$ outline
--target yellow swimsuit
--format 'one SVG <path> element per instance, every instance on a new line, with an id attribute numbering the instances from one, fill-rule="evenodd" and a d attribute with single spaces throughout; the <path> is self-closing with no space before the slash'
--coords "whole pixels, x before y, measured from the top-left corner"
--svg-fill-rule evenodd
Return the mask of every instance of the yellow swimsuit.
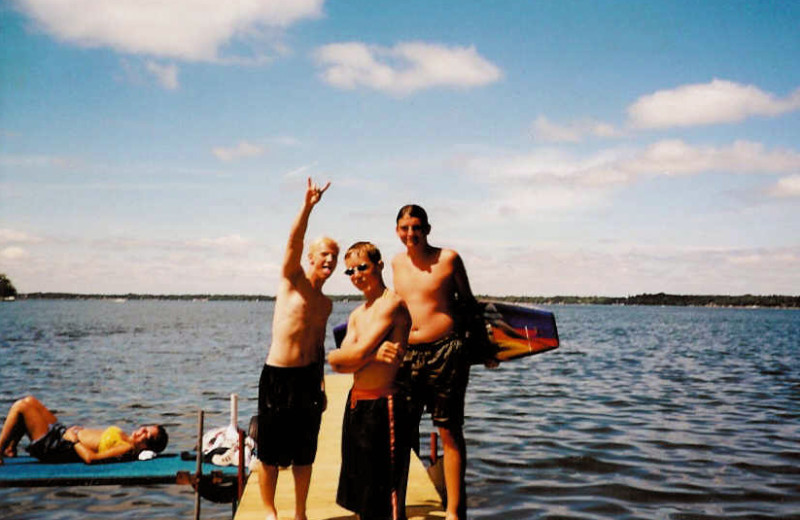
<path id="1" fill-rule="evenodd" d="M 123 441 L 122 436 L 123 432 L 118 426 L 109 426 L 101 435 L 98 447 L 98 453 L 102 453 L 110 449 Z"/>

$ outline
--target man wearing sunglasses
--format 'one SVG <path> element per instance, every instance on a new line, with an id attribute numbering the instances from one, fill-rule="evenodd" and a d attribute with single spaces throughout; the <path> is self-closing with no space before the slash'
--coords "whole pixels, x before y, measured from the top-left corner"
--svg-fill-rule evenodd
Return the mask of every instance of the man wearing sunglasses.
<path id="1" fill-rule="evenodd" d="M 305 234 L 311 212 L 331 183 L 321 188 L 309 178 L 302 208 L 293 222 L 283 263 L 273 314 L 272 340 L 259 383 L 258 457 L 261 463 L 259 485 L 268 520 L 278 519 L 274 501 L 279 467 L 291 466 L 295 485 L 296 518 L 306 518 L 306 505 L 322 413 L 326 406 L 323 375 L 324 341 L 327 321 L 332 309 L 332 301 L 322 294 L 322 286 L 336 268 L 339 249 L 334 240 L 324 237 L 313 242 L 308 249 L 308 267 L 305 271 L 301 264 Z"/>
<path id="2" fill-rule="evenodd" d="M 358 242 L 349 248 L 345 255 L 346 273 L 354 286 L 364 294 L 366 301 L 354 310 L 348 319 L 347 332 L 339 349 L 329 352 L 328 361 L 336 372 L 353 373 L 353 382 L 344 416 L 342 435 L 342 462 L 336 503 L 358 514 L 360 518 L 382 520 L 405 518 L 400 512 L 404 505 L 398 497 L 410 453 L 404 409 L 395 402 L 395 377 L 408 341 L 411 317 L 402 299 L 385 285 L 382 276 L 383 263 L 380 252 L 372 243 Z"/>
<path id="3" fill-rule="evenodd" d="M 396 233 L 407 250 L 396 255 L 392 262 L 395 290 L 407 303 L 412 319 L 408 350 L 397 376 L 397 384 L 403 395 L 407 396 L 411 425 L 418 441 L 418 427 L 424 408 L 429 411 L 443 444 L 445 485 L 447 502 L 446 520 L 466 520 L 466 492 L 465 487 L 466 447 L 463 431 L 465 395 L 469 374 L 469 362 L 457 321 L 464 308 L 473 308 L 477 303 L 472 293 L 464 264 L 457 251 L 431 246 L 427 240 L 431 229 L 426 211 L 418 205 L 407 205 L 400 209 L 396 222 Z"/>

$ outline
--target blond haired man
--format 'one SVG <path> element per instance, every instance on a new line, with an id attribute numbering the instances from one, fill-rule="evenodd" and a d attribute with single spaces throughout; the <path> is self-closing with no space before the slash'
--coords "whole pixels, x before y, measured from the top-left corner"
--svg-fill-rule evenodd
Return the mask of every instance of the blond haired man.
<path id="1" fill-rule="evenodd" d="M 331 184 L 320 187 L 309 178 L 302 207 L 292 225 L 282 267 L 281 276 L 275 302 L 272 330 L 272 340 L 259 383 L 258 457 L 261 463 L 259 485 L 268 520 L 276 520 L 275 494 L 279 467 L 291 466 L 295 484 L 295 520 L 306 520 L 306 506 L 322 413 L 326 405 L 323 374 L 324 342 L 327 321 L 332 309 L 332 301 L 322 294 L 322 286 L 336 268 L 339 250 L 336 242 L 328 238 L 319 239 L 308 247 L 308 268 L 304 270 L 301 263 L 305 235 L 311 211 Z"/>

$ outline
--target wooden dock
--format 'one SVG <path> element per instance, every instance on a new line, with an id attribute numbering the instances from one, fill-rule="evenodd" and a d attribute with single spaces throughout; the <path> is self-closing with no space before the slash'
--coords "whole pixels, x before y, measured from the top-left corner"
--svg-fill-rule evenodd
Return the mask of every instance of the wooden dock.
<path id="1" fill-rule="evenodd" d="M 352 375 L 338 375 L 326 376 L 328 407 L 323 415 L 317 457 L 314 465 L 307 507 L 308 520 L 355 520 L 357 516 L 335 503 L 341 460 L 341 428 L 347 394 L 352 382 Z M 409 520 L 434 520 L 444 518 L 441 501 L 422 463 L 412 452 L 409 482 L 406 504 L 406 513 Z M 235 520 L 263 520 L 265 514 L 258 487 L 258 472 L 253 472 L 250 476 L 235 516 Z M 294 514 L 294 488 L 291 470 L 280 470 L 276 494 L 276 504 L 280 519 L 292 519 Z"/>

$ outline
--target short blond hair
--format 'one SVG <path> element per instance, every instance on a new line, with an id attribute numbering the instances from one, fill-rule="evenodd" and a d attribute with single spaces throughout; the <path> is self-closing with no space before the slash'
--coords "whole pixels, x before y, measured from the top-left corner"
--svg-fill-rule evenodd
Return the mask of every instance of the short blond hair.
<path id="1" fill-rule="evenodd" d="M 309 244 L 308 251 L 309 254 L 312 254 L 318 250 L 326 246 L 330 246 L 335 249 L 337 257 L 340 250 L 338 244 L 335 240 L 327 236 L 323 236 L 316 239 Z"/>

